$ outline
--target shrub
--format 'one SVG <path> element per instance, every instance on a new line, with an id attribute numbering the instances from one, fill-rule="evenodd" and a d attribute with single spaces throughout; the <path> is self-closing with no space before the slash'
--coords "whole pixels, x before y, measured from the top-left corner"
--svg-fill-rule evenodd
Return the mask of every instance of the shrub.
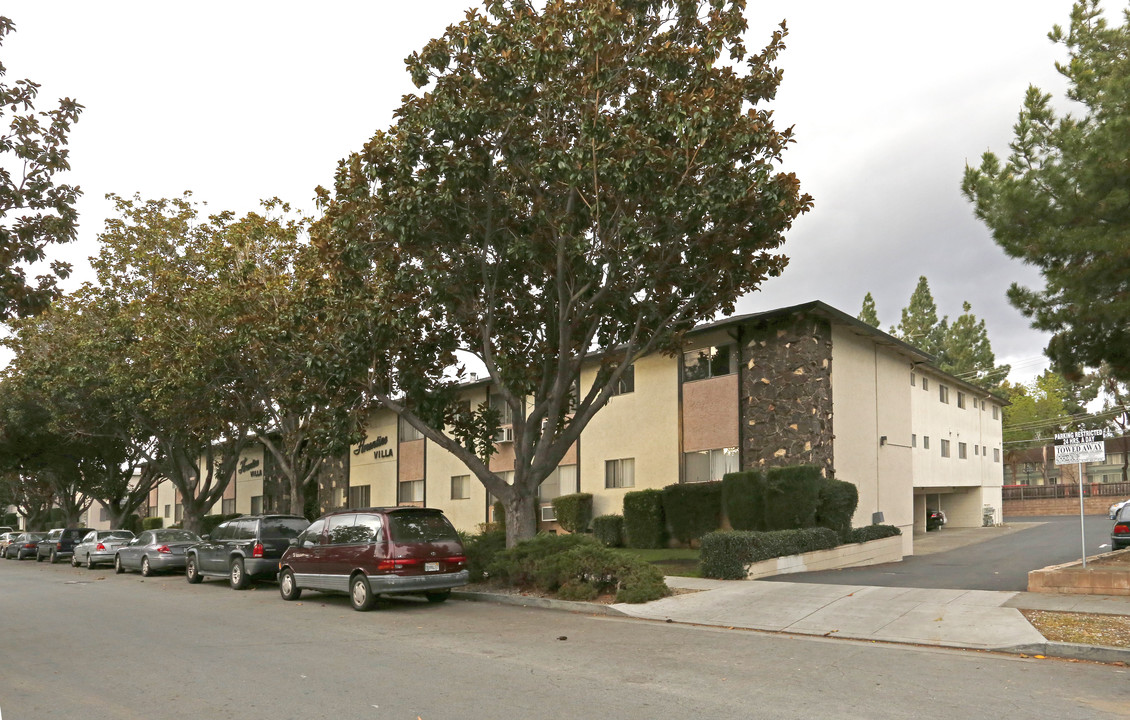
<path id="1" fill-rule="evenodd" d="M 853 483 L 831 479 L 825 481 L 820 489 L 816 518 L 817 525 L 829 528 L 837 532 L 844 542 L 851 531 L 851 521 L 858 505 L 858 489 Z"/>
<path id="2" fill-rule="evenodd" d="M 827 528 L 818 527 L 767 532 L 743 531 L 726 531 L 710 533 L 703 536 L 700 557 L 700 571 L 703 576 L 724 579 L 740 579 L 746 577 L 749 565 L 767 559 L 832 548 L 839 544 L 839 537 L 835 532 Z"/>
<path id="3" fill-rule="evenodd" d="M 722 504 L 732 529 L 743 531 L 765 531 L 764 517 L 765 477 L 761 471 L 754 470 L 726 474 L 722 481 Z"/>
<path id="4" fill-rule="evenodd" d="M 563 600 L 582 601 L 587 601 L 595 599 L 599 593 L 596 587 L 590 584 L 576 580 L 569 580 L 560 587 L 557 592 L 558 597 Z"/>
<path id="5" fill-rule="evenodd" d="M 846 543 L 858 543 L 890 537 L 897 536 L 902 534 L 900 528 L 890 525 L 873 525 L 852 529 L 847 535 Z"/>
<path id="6" fill-rule="evenodd" d="M 593 537 L 607 547 L 621 547 L 623 543 L 623 517 L 615 514 L 597 516 L 592 521 Z"/>
<path id="7" fill-rule="evenodd" d="M 552 503 L 557 522 L 562 528 L 571 533 L 582 533 L 588 530 L 593 517 L 593 499 L 590 493 L 575 493 L 558 497 L 553 499 Z"/>
<path id="8" fill-rule="evenodd" d="M 812 465 L 797 466 L 770 468 L 766 473 L 764 510 L 765 516 L 765 529 L 771 531 L 814 527 L 820 489 L 825 482 L 819 467 Z"/>
<path id="9" fill-rule="evenodd" d="M 663 510 L 673 536 L 683 543 L 689 543 L 707 533 L 718 529 L 721 525 L 722 495 L 722 483 L 718 482 L 673 484 L 663 488 Z"/>
<path id="10" fill-rule="evenodd" d="M 666 523 L 663 513 L 662 490 L 642 490 L 625 493 L 623 503 L 624 531 L 626 546 L 634 548 L 662 548 L 666 542 Z"/>
<path id="11" fill-rule="evenodd" d="M 475 535 L 462 535 L 469 574 L 470 582 L 481 582 L 486 579 L 487 570 L 498 553 L 505 548 L 505 530 L 491 529 Z"/>
<path id="12" fill-rule="evenodd" d="M 199 535 L 210 534 L 222 523 L 235 518 L 241 517 L 242 513 L 230 513 L 232 514 L 206 515 L 200 519 L 199 530 Z"/>
<path id="13" fill-rule="evenodd" d="M 542 533 L 511 548 L 504 549 L 496 553 L 493 560 L 487 567 L 489 575 L 503 583 L 520 587 L 536 587 L 542 590 L 553 591 L 562 584 L 558 581 L 556 565 L 562 555 L 582 543 L 596 544 L 592 539 L 580 534 L 556 535 Z"/>
<path id="14" fill-rule="evenodd" d="M 616 596 L 616 601 L 624 603 L 643 603 L 669 596 L 671 592 L 664 579 L 662 572 L 654 566 L 641 560 L 639 565 L 629 570 L 627 575 L 621 578 L 620 588 Z"/>
<path id="15" fill-rule="evenodd" d="M 122 521 L 120 529 L 128 530 L 136 534 L 142 531 L 142 519 L 140 516 L 130 513 Z"/>
<path id="16" fill-rule="evenodd" d="M 163 528 L 164 525 L 162 517 L 147 517 L 142 520 L 142 530 L 148 530 Z"/>

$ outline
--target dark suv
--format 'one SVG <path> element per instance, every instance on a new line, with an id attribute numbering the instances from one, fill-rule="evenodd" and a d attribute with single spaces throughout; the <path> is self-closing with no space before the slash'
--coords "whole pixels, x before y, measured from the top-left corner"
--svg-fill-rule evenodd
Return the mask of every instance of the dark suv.
<path id="1" fill-rule="evenodd" d="M 36 557 L 37 563 L 49 558 L 51 563 L 56 563 L 61 559 L 72 557 L 75 546 L 93 529 L 90 528 L 68 528 L 64 529 L 52 529 L 45 538 L 38 543 Z"/>
<path id="2" fill-rule="evenodd" d="M 188 548 L 186 552 L 186 578 L 189 583 L 200 583 L 204 577 L 227 577 L 232 589 L 245 589 L 253 579 L 274 579 L 278 572 L 279 560 L 290 545 L 290 540 L 298 537 L 310 524 L 305 518 L 285 515 L 265 515 L 240 517 L 221 524 L 210 534 L 202 536 L 204 541 Z"/>
<path id="3" fill-rule="evenodd" d="M 297 600 L 304 589 L 347 593 L 355 610 L 364 611 L 372 608 L 378 594 L 423 594 L 431 602 L 442 602 L 450 596 L 450 589 L 468 584 L 468 573 L 463 546 L 453 526 L 438 508 L 392 507 L 342 510 L 331 513 L 315 521 L 298 538 L 294 546 L 288 549 L 279 563 L 279 586 L 283 600 Z"/>

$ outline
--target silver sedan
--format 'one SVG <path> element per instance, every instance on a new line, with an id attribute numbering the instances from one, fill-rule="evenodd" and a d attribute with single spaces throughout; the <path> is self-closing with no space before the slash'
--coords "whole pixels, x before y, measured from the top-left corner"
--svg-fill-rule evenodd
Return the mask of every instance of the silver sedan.
<path id="1" fill-rule="evenodd" d="M 134 538 L 134 534 L 127 530 L 102 530 L 89 532 L 75 548 L 71 560 L 72 566 L 85 565 L 88 569 L 92 569 L 99 564 L 112 564 L 117 549 Z"/>
<path id="2" fill-rule="evenodd" d="M 115 573 L 123 573 L 127 570 L 139 570 L 144 577 L 157 572 L 185 569 L 185 549 L 202 540 L 197 534 L 186 530 L 168 529 L 146 530 L 124 545 L 118 548 L 114 556 Z"/>

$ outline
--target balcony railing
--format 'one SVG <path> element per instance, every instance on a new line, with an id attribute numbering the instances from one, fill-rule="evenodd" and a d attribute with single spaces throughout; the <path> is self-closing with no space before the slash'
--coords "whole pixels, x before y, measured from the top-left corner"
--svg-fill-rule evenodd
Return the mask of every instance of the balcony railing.
<path id="1" fill-rule="evenodd" d="M 1007 485 L 1002 488 L 1002 499 L 1006 501 L 1015 500 L 1048 499 L 1078 498 L 1080 486 L 1075 484 L 1057 484 L 1032 486 L 1018 485 Z M 1084 497 L 1105 497 L 1126 499 L 1130 497 L 1130 482 L 1126 483 L 1083 483 L 1082 488 Z"/>

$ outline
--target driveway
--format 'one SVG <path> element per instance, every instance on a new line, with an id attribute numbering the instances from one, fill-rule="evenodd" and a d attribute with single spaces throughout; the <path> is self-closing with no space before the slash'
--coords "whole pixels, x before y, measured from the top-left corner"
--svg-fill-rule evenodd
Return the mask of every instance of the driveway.
<path id="1" fill-rule="evenodd" d="M 1004 526 L 993 528 L 947 528 L 915 536 L 915 555 L 905 558 L 902 562 L 856 568 L 782 575 L 764 579 L 764 581 L 974 590 L 1026 591 L 1028 571 L 1052 565 L 1076 561 L 1080 558 L 1080 525 L 1078 516 L 1009 517 Z M 1111 521 L 1105 516 L 1087 516 L 1084 521 L 1087 555 L 1109 552 Z"/>

